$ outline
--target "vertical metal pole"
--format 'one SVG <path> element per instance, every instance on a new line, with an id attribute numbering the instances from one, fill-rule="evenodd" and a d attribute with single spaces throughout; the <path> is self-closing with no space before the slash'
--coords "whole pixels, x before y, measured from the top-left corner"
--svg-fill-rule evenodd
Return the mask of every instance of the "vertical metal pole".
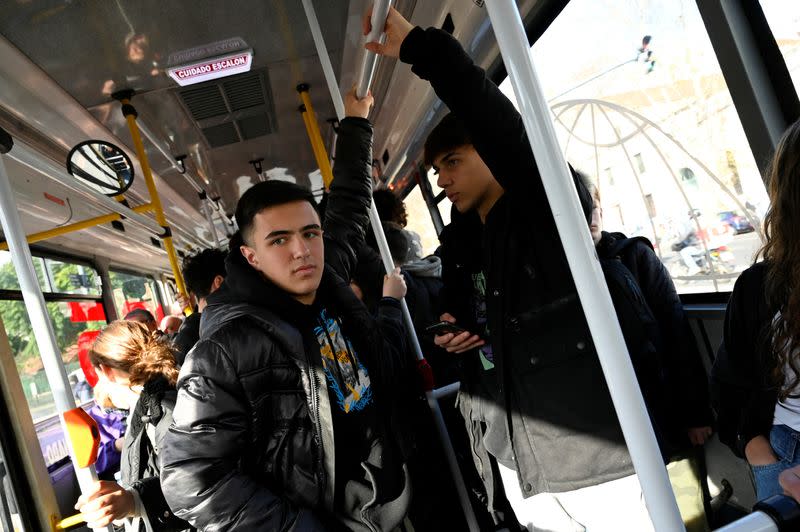
<path id="1" fill-rule="evenodd" d="M 647 412 L 603 275 L 584 219 L 567 165 L 559 146 L 548 108 L 531 59 L 528 43 L 519 11 L 513 0 L 489 0 L 486 4 L 496 37 L 518 101 L 525 126 L 583 308 L 590 311 L 586 316 L 612 398 L 634 466 L 639 478 L 647 507 L 656 530 L 673 532 L 684 528 Z"/>
<path id="2" fill-rule="evenodd" d="M 469 530 L 473 532 L 478 532 L 479 528 L 459 465 L 447 430 L 435 390 L 426 390 L 426 397 L 443 450 L 449 466 Z M 370 222 L 386 272 L 391 273 L 395 266 L 382 226 L 379 214 L 373 200 L 369 213 Z M 302 0 L 307 15 L 319 57 L 328 57 L 327 50 L 310 0 Z M 415 331 L 412 318 L 405 299 L 401 299 L 401 308 L 405 324 L 412 347 L 418 361 L 424 361 L 424 356 Z M 333 69 L 324 69 L 328 86 L 340 121 L 345 118 L 343 101 L 333 74 Z M 391 2 L 384 0 L 386 6 L 375 5 L 373 13 L 373 28 L 379 28 L 375 41 L 382 33 Z M 368 51 L 366 62 L 372 61 L 370 76 L 360 80 L 356 95 L 361 99 L 368 93 L 377 56 Z M 383 14 L 381 18 L 376 19 L 376 12 Z M 304 100 L 307 107 L 311 103 Z"/>
<path id="3" fill-rule="evenodd" d="M 391 0 L 375 0 L 373 4 L 373 9 L 371 17 L 371 25 L 372 29 L 363 42 L 377 42 L 382 38 L 386 20 L 388 15 L 391 4 Z M 370 87 L 376 69 L 378 57 L 374 54 L 370 52 L 365 52 L 365 56 L 356 82 L 356 94 L 359 98 L 363 98 L 367 93 Z"/>
<path id="4" fill-rule="evenodd" d="M 201 203 L 201 207 L 208 223 L 209 227 L 215 247 L 219 246 L 219 238 L 212 215 L 212 210 L 211 206 L 207 204 L 207 203 L 204 199 Z"/>
<path id="5" fill-rule="evenodd" d="M 188 299 L 187 292 L 172 238 L 171 230 L 166 220 L 160 199 L 151 171 L 148 160 L 136 121 L 137 114 L 130 102 L 131 95 L 119 97 L 122 106 L 122 110 L 127 122 L 142 171 L 154 209 L 156 220 L 166 233 L 162 238 L 176 283 L 179 293 Z M 193 312 L 188 308 L 184 311 L 187 316 Z"/>
<path id="6" fill-rule="evenodd" d="M 28 315 L 59 416 L 64 434 L 68 434 L 66 423 L 63 414 L 68 411 L 77 408 L 56 340 L 55 334 L 37 278 L 28 246 L 2 156 L 0 154 L 0 221 L 17 275 Z M 90 492 L 98 478 L 94 466 L 83 468 L 79 467 L 75 460 L 76 454 L 70 438 L 65 437 L 81 491 L 85 494 Z M 0 153 L 7 151 L 11 146 L 6 149 L 0 148 Z M 111 532 L 113 528 L 109 526 L 107 530 Z"/>

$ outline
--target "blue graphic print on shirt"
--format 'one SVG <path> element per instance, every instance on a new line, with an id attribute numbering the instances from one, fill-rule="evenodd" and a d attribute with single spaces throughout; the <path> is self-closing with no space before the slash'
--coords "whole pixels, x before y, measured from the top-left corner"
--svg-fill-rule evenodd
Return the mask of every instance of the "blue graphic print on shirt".
<path id="1" fill-rule="evenodd" d="M 328 380 L 328 384 L 336 396 L 339 407 L 345 413 L 356 412 L 362 410 L 372 402 L 372 392 L 368 372 L 358 359 L 350 342 L 343 334 L 338 321 L 328 317 L 324 309 L 318 319 L 320 324 L 313 330 L 319 344 L 324 372 Z"/>

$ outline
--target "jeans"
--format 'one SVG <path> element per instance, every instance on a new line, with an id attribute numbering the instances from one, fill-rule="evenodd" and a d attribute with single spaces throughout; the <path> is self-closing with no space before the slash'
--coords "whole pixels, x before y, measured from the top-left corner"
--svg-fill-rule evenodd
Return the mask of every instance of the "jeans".
<path id="1" fill-rule="evenodd" d="M 774 495 L 778 495 L 784 493 L 778 482 L 780 472 L 800 464 L 800 454 L 797 443 L 800 439 L 800 433 L 784 425 L 773 425 L 769 436 L 770 444 L 779 461 L 773 464 L 750 466 L 752 471 L 758 500 L 763 500 Z"/>

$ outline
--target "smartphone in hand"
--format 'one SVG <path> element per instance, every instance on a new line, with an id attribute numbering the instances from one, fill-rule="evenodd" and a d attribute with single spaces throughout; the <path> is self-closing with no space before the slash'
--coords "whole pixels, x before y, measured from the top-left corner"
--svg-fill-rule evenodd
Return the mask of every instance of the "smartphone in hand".
<path id="1" fill-rule="evenodd" d="M 450 333 L 457 334 L 463 333 L 467 330 L 453 323 L 445 321 L 440 322 L 432 325 L 425 328 L 424 333 L 429 336 L 437 336 L 446 334 Z"/>

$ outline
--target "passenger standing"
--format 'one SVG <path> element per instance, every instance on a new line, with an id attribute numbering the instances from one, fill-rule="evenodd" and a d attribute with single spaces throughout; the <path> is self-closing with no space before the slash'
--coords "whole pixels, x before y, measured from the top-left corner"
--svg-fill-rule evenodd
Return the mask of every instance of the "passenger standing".
<path id="1" fill-rule="evenodd" d="M 754 477 L 757 497 L 761 500 L 782 492 L 778 480 L 780 473 L 800 463 L 800 285 L 800 122 L 796 122 L 783 134 L 767 173 L 770 205 L 764 224 L 765 243 L 758 255 L 763 258 L 741 274 L 730 297 L 726 313 L 723 341 L 712 369 L 712 397 L 717 414 L 720 439 L 731 448 L 736 455 L 747 459 Z"/>
<path id="2" fill-rule="evenodd" d="M 404 202 L 390 190 L 385 188 L 380 188 L 373 191 L 373 200 L 378 211 L 380 220 L 383 222 L 395 223 L 403 230 L 410 242 L 410 253 L 407 257 L 407 261 L 419 260 L 423 258 L 423 249 L 420 235 L 407 229 L 407 211 Z M 369 233 L 366 240 L 370 241 L 372 238 Z"/>
<path id="3" fill-rule="evenodd" d="M 469 356 L 467 382 L 462 382 L 460 405 L 470 428 L 476 464 L 485 482 L 491 508 L 503 488 L 517 516 L 529 529 L 565 530 L 617 530 L 623 514 L 630 529 L 642 531 L 653 529 L 616 415 L 522 121 L 512 104 L 473 62 L 454 38 L 442 30 L 414 28 L 392 8 L 385 23 L 386 43 L 367 43 L 367 49 L 411 63 L 413 72 L 429 82 L 452 113 L 442 120 L 425 142 L 425 161 L 439 173 L 438 182 L 462 216 L 442 234 L 445 293 L 450 312 L 441 317 L 481 332 L 484 337 L 468 332 L 437 337 L 437 343 L 458 354 L 481 347 L 480 356 Z M 370 30 L 369 13 L 364 20 L 364 34 Z"/>
<path id="4" fill-rule="evenodd" d="M 713 416 L 709 400 L 706 371 L 678 294 L 667 270 L 656 254 L 649 240 L 643 237 L 627 238 L 623 233 L 603 231 L 603 220 L 599 189 L 590 183 L 587 176 L 580 174 L 581 182 L 591 199 L 590 231 L 597 250 L 617 314 L 655 430 L 682 517 L 689 532 L 708 530 L 703 497 L 702 472 L 694 446 L 703 446 L 712 433 Z"/>
<path id="5" fill-rule="evenodd" d="M 188 530 L 190 526 L 171 512 L 164 498 L 159 480 L 158 458 L 163 448 L 164 435 L 171 423 L 176 394 L 174 387 L 178 374 L 171 348 L 140 323 L 122 320 L 113 322 L 103 330 L 95 341 L 88 356 L 108 394 L 111 387 L 119 388 L 114 400 L 116 406 L 123 398 L 132 406 L 121 454 L 121 484 L 111 481 L 98 481 L 91 493 L 82 495 L 76 505 L 91 528 L 106 526 L 113 521 L 124 521 L 126 530 L 139 531 L 165 531 Z"/>
<path id="6" fill-rule="evenodd" d="M 323 230 L 311 191 L 289 182 L 269 181 L 252 186 L 240 199 L 235 214 L 240 230 L 233 238 L 226 262 L 227 277 L 219 290 L 210 296 L 201 324 L 201 339 L 189 354 L 181 371 L 175 422 L 168 435 L 163 458 L 163 486 L 172 509 L 201 529 L 295 531 L 351 529 L 357 531 L 392 530 L 403 523 L 411 497 L 408 476 L 389 426 L 393 418 L 390 405 L 398 371 L 405 358 L 405 336 L 399 303 L 394 297 L 383 298 L 379 312 L 380 326 L 350 289 L 348 284 L 368 221 L 372 128 L 366 117 L 372 104 L 371 95 L 358 101 L 352 92 L 346 96 L 346 118 L 340 123 L 334 171 Z"/>
<path id="7" fill-rule="evenodd" d="M 182 274 L 190 297 L 196 301 L 197 305 L 192 314 L 187 317 L 173 340 L 177 351 L 177 363 L 182 365 L 186 355 L 199 339 L 201 315 L 207 304 L 207 298 L 219 288 L 224 280 L 225 274 L 225 262 L 226 252 L 219 249 L 206 249 L 186 258 L 183 263 Z M 182 302 L 185 305 L 189 305 L 188 301 Z"/>

